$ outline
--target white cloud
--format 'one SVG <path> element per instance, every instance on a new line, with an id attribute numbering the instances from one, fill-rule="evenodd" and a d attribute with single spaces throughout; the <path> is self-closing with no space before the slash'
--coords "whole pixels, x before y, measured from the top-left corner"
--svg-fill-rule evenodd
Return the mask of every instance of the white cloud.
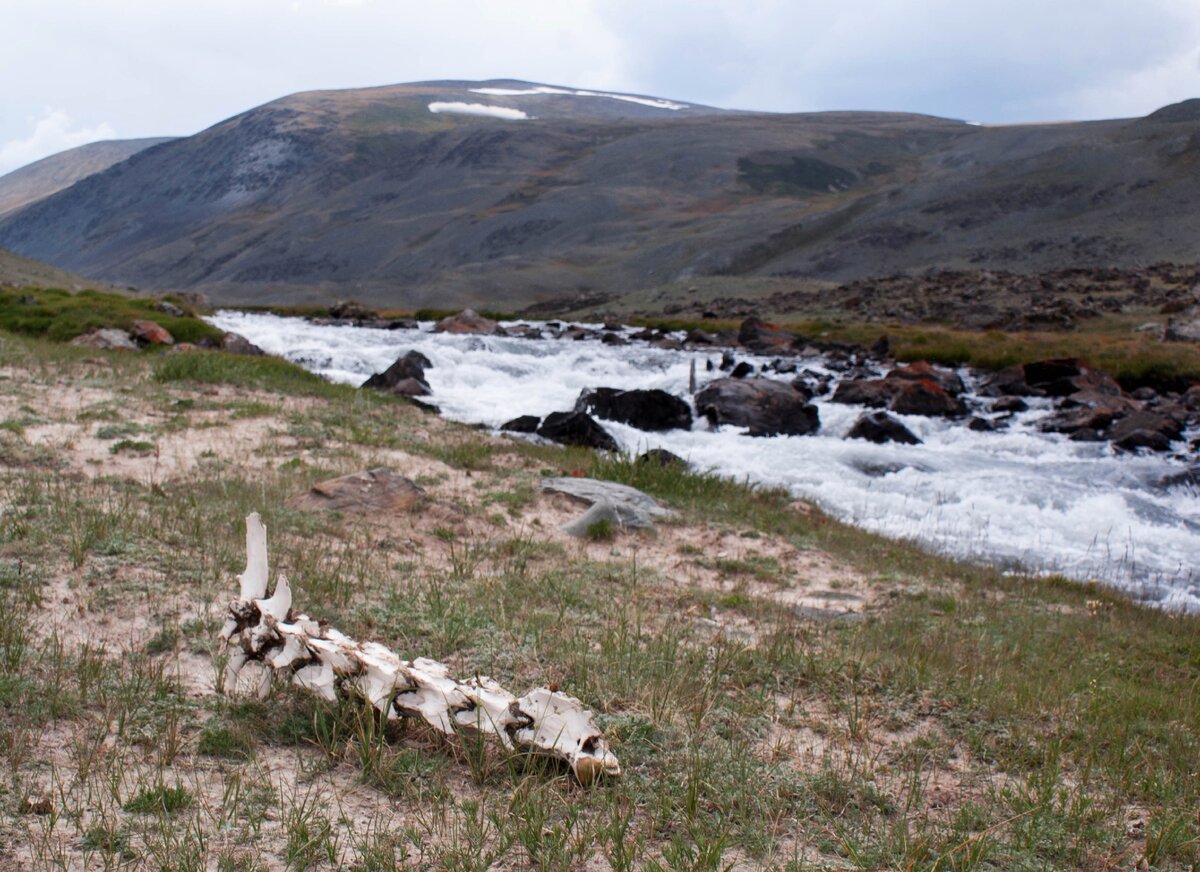
<path id="1" fill-rule="evenodd" d="M 91 142 L 115 138 L 116 133 L 106 121 L 92 128 L 74 127 L 67 113 L 58 109 L 47 107 L 40 118 L 30 119 L 34 126 L 31 134 L 27 138 L 11 140 L 0 147 L 0 173 L 5 173 L 55 153 Z"/>
<path id="2" fill-rule="evenodd" d="M 428 107 L 431 113 L 451 113 L 490 117 L 508 120 L 525 120 L 530 117 L 523 111 L 517 109 L 474 103 L 452 102 L 431 102 Z"/>

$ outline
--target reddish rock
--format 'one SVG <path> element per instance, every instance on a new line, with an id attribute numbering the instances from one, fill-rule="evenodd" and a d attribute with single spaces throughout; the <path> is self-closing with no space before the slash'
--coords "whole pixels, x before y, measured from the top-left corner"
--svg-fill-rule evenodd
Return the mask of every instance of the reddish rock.
<path id="1" fill-rule="evenodd" d="M 793 350 L 798 337 L 774 324 L 765 322 L 755 316 L 751 316 L 743 321 L 739 329 L 738 340 L 739 344 L 746 348 L 759 353 L 784 353 Z"/>
<path id="2" fill-rule="evenodd" d="M 135 320 L 130 327 L 130 334 L 140 343 L 151 345 L 173 345 L 175 340 L 167 330 L 156 323 L 148 320 Z"/>
<path id="3" fill-rule="evenodd" d="M 449 316 L 437 322 L 433 329 L 434 333 L 471 334 L 496 334 L 500 332 L 498 322 L 485 318 L 471 309 L 466 309 L 454 315 Z"/>
<path id="4" fill-rule="evenodd" d="M 910 364 L 896 367 L 885 376 L 885 381 L 917 381 L 926 380 L 934 382 L 946 392 L 955 395 L 960 394 L 964 389 L 963 383 L 957 374 L 947 370 L 936 368 L 927 361 L 917 361 Z"/>
<path id="5" fill-rule="evenodd" d="M 957 417 L 967 414 L 967 407 L 962 400 L 952 395 L 932 380 L 925 379 L 903 383 L 894 394 L 888 406 L 890 411 L 900 414 L 911 414 L 927 416 Z"/>

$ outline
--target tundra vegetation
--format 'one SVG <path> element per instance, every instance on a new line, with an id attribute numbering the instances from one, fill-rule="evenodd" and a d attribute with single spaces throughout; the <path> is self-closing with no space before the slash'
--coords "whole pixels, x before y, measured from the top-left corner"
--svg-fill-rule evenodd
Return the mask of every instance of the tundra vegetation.
<path id="1" fill-rule="evenodd" d="M 1196 618 L 1139 608 L 1101 589 L 952 561 L 845 526 L 783 493 L 680 468 L 500 437 L 441 420 L 396 397 L 327 384 L 277 360 L 206 351 L 138 354 L 95 351 L 7 333 L 0 341 L 0 867 L 16 869 L 570 870 L 1187 868 L 1199 862 L 1200 634 Z M 286 573 L 304 610 L 357 638 L 379 641 L 405 657 L 434 656 L 462 675 L 487 674 L 509 687 L 559 686 L 592 708 L 622 763 L 623 776 L 584 788 L 556 763 L 467 739 L 453 742 L 413 722 L 384 723 L 366 702 L 329 703 L 282 684 L 267 701 L 217 692 L 224 661 L 216 640 L 244 558 L 243 517 L 258 510 L 271 529 L 271 564 Z M 580 509 L 539 489 L 542 477 L 575 474 L 633 484 L 675 511 L 653 531 L 598 530 L 576 540 L 557 530 Z M 313 512 L 291 502 L 318 480 L 383 465 L 414 480 L 428 496 L 411 511 L 390 517 Z"/>

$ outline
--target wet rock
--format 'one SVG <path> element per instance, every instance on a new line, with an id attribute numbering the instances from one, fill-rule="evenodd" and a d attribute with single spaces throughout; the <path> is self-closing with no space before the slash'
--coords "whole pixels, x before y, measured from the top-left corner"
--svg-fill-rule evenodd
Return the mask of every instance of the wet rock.
<path id="1" fill-rule="evenodd" d="M 1001 428 L 995 421 L 978 416 L 973 416 L 966 422 L 969 429 L 976 432 L 993 432 Z"/>
<path id="2" fill-rule="evenodd" d="M 956 373 L 935 367 L 927 361 L 917 361 L 907 365 L 897 366 L 887 373 L 884 380 L 890 382 L 898 382 L 931 381 L 947 393 L 954 395 L 961 394 L 964 389 L 963 381 Z"/>
<path id="3" fill-rule="evenodd" d="M 605 332 L 601 337 L 601 342 L 606 345 L 615 346 L 622 346 L 630 344 L 628 340 L 616 333 L 612 332 Z"/>
<path id="4" fill-rule="evenodd" d="M 921 444 L 922 441 L 900 422 L 885 412 L 870 412 L 859 417 L 849 432 L 846 438 L 857 439 L 864 439 L 879 444 L 894 442 L 905 444 Z"/>
<path id="5" fill-rule="evenodd" d="M 99 328 L 89 333 L 78 336 L 71 340 L 69 344 L 74 346 L 108 350 L 123 350 L 136 351 L 140 348 L 128 332 L 114 328 Z"/>
<path id="6" fill-rule="evenodd" d="M 328 309 L 330 317 L 338 320 L 359 322 L 376 320 L 378 317 L 377 313 L 354 301 L 342 300 L 335 303 Z"/>
<path id="7" fill-rule="evenodd" d="M 1038 425 L 1042 432 L 1073 434 L 1084 429 L 1100 432 L 1105 431 L 1116 417 L 1113 411 L 1106 407 L 1096 408 L 1085 406 L 1063 409 L 1055 412 L 1040 421 Z"/>
<path id="8" fill-rule="evenodd" d="M 456 314 L 443 318 L 434 325 L 433 332 L 438 333 L 491 335 L 500 333 L 498 322 L 481 316 L 472 309 L 466 309 Z"/>
<path id="9" fill-rule="evenodd" d="M 535 340 L 540 340 L 545 338 L 545 333 L 541 328 L 527 324 L 516 324 L 504 329 L 506 334 L 513 337 Z"/>
<path id="10" fill-rule="evenodd" d="M 1200 465 L 1194 465 L 1180 472 L 1167 475 L 1163 477 L 1155 484 L 1162 489 L 1181 488 L 1193 491 L 1200 489 Z"/>
<path id="11" fill-rule="evenodd" d="M 1158 399 L 1158 393 L 1152 387 L 1144 386 L 1136 389 L 1129 394 L 1134 399 L 1143 402 L 1150 402 Z"/>
<path id="12" fill-rule="evenodd" d="M 1002 369 L 993 374 L 984 381 L 980 387 L 979 393 L 983 396 L 992 397 L 1010 397 L 1045 396 L 1043 392 L 1033 387 L 1026 381 L 1023 365 L 1013 365 Z"/>
<path id="13" fill-rule="evenodd" d="M 665 449 L 659 448 L 655 448 L 647 451 L 640 455 L 635 459 L 635 463 L 642 464 L 653 464 L 666 467 L 669 466 L 686 467 L 687 463 L 683 458 Z"/>
<path id="14" fill-rule="evenodd" d="M 733 369 L 735 365 L 735 359 L 730 351 L 724 351 L 718 368 L 722 371 L 729 371 Z"/>
<path id="15" fill-rule="evenodd" d="M 426 491 L 412 481 L 386 468 L 381 467 L 375 469 L 343 476 L 318 483 L 307 492 L 291 500 L 292 506 L 303 509 L 348 512 L 357 514 L 384 515 L 406 512 L 426 496 Z"/>
<path id="16" fill-rule="evenodd" d="M 229 353 L 250 356 L 262 356 L 266 353 L 262 349 L 239 334 L 232 332 L 228 332 L 223 335 L 220 344 L 220 348 Z"/>
<path id="17" fill-rule="evenodd" d="M 552 412 L 544 419 L 536 432 L 542 437 L 561 444 L 575 445 L 617 452 L 619 446 L 610 434 L 585 412 Z"/>
<path id="18" fill-rule="evenodd" d="M 687 333 L 685 341 L 689 344 L 709 346 L 716 344 L 717 338 L 712 334 L 698 328 L 694 328 Z"/>
<path id="19" fill-rule="evenodd" d="M 809 403 L 805 396 L 795 391 L 790 385 L 769 379 L 755 377 L 746 379 L 721 378 L 711 382 L 696 395 L 697 414 L 705 415 L 714 426 L 731 425 L 748 428 L 750 436 L 793 435 L 805 435 L 819 430 L 819 414 L 817 408 Z"/>
<path id="20" fill-rule="evenodd" d="M 891 411 L 901 414 L 911 414 L 927 416 L 956 417 L 967 414 L 967 407 L 961 399 L 952 395 L 932 380 L 920 380 L 903 383 L 893 396 L 887 407 Z"/>
<path id="21" fill-rule="evenodd" d="M 533 415 L 523 415 L 510 420 L 501 425 L 500 429 L 507 432 L 530 433 L 535 433 L 541 422 L 541 418 Z"/>
<path id="22" fill-rule="evenodd" d="M 1006 413 L 1010 414 L 1020 412 L 1027 411 L 1029 407 L 1025 401 L 1019 397 L 1012 396 L 1002 397 L 992 404 L 992 411 L 999 413 Z"/>
<path id="23" fill-rule="evenodd" d="M 1121 394 L 1120 386 L 1110 377 L 1077 358 L 1058 358 L 1007 367 L 995 374 L 984 383 L 980 392 L 986 396 L 1037 396 L 1066 397 L 1082 391 L 1093 391 L 1117 396 Z"/>
<path id="24" fill-rule="evenodd" d="M 399 330 L 414 330 L 419 329 L 419 322 L 413 319 L 400 318 L 389 320 L 381 326 L 385 329 L 392 331 Z"/>
<path id="25" fill-rule="evenodd" d="M 740 379 L 752 376 L 755 372 L 754 366 L 744 361 L 737 364 L 730 373 L 730 377 Z"/>
<path id="26" fill-rule="evenodd" d="M 675 350 L 673 351 L 683 350 L 683 343 L 677 339 L 669 337 L 665 337 L 653 341 L 649 344 L 653 347 L 665 350 Z"/>
<path id="27" fill-rule="evenodd" d="M 400 357 L 384 372 L 373 374 L 360 387 L 373 389 L 410 397 L 427 395 L 431 393 L 430 387 L 425 380 L 425 369 L 432 367 L 431 361 L 420 352 L 413 350 Z"/>
<path id="28" fill-rule="evenodd" d="M 133 321 L 129 331 L 135 340 L 146 345 L 173 345 L 175 340 L 171 333 L 154 321 L 141 319 Z"/>
<path id="29" fill-rule="evenodd" d="M 1183 425 L 1171 415 L 1145 410 L 1132 413 L 1122 418 L 1113 425 L 1108 437 L 1116 447 L 1125 450 L 1134 450 L 1138 448 L 1146 448 L 1156 451 L 1170 451 L 1170 443 L 1181 438 L 1183 434 Z"/>
<path id="30" fill-rule="evenodd" d="M 765 322 L 752 315 L 741 323 L 738 335 L 738 343 L 747 349 L 760 353 L 780 353 L 792 351 L 798 338 L 795 334 L 785 330 L 776 325 Z"/>
<path id="31" fill-rule="evenodd" d="M 860 379 L 856 380 L 844 380 L 838 383 L 830 402 L 863 405 L 870 407 L 884 407 L 891 401 L 896 385 L 887 383 L 882 379 Z"/>
<path id="32" fill-rule="evenodd" d="M 674 429 L 691 429 L 692 415 L 690 407 L 685 401 L 662 390 L 649 389 L 622 390 L 611 388 L 597 388 L 583 391 L 576 402 L 575 411 L 590 413 L 599 418 L 618 421 L 645 431 L 662 431 Z"/>

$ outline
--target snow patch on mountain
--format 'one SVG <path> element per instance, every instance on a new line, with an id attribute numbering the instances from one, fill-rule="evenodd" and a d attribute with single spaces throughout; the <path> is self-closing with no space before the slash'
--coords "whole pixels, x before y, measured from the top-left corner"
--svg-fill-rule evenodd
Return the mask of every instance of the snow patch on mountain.
<path id="1" fill-rule="evenodd" d="M 523 111 L 511 108 L 475 103 L 453 102 L 431 102 L 428 107 L 430 112 L 437 114 L 446 113 L 471 115 L 497 118 L 505 120 L 526 120 L 531 117 Z"/>
<path id="2" fill-rule="evenodd" d="M 472 93 L 495 96 L 563 95 L 589 97 L 603 97 L 637 104 L 659 109 L 675 111 L 688 108 L 688 105 L 667 100 L 587 90 L 565 89 L 548 86 L 537 86 L 528 89 L 484 88 L 470 89 Z"/>

